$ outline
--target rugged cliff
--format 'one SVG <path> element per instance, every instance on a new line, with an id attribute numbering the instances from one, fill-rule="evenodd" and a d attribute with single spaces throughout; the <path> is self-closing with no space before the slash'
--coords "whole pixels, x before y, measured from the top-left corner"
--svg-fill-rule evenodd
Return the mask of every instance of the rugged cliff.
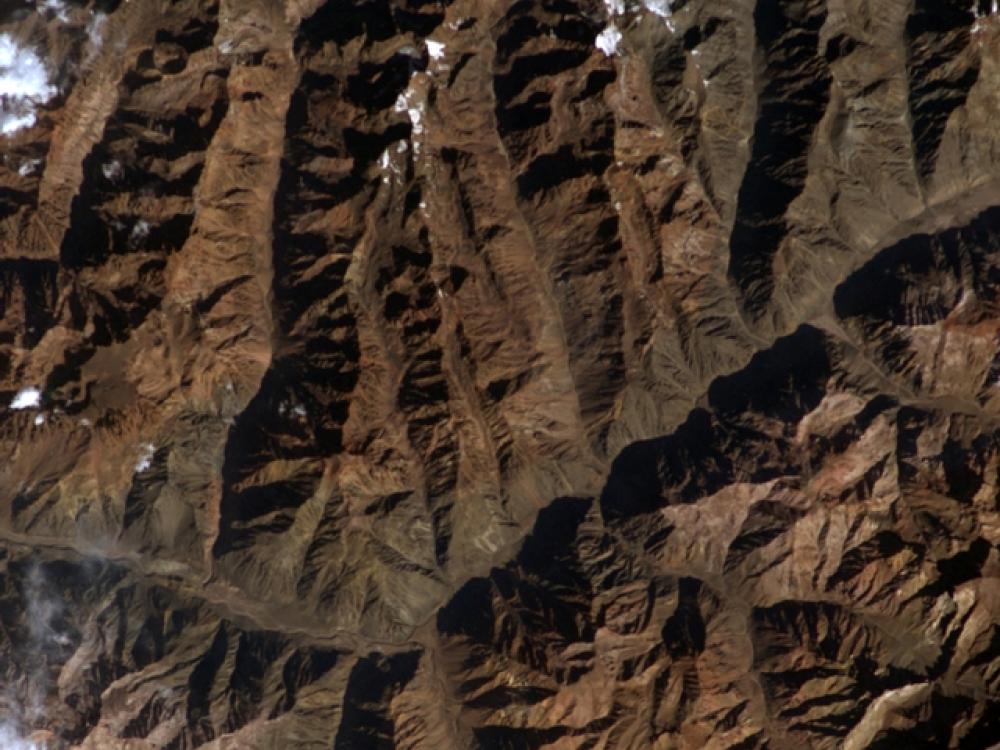
<path id="1" fill-rule="evenodd" d="M 545 0 L 9 0 L 0 3 L 0 509 L 0 744 L 5 749 L 369 748 L 740 749 L 988 747 L 1000 737 L 1000 14 L 985 0 Z"/>

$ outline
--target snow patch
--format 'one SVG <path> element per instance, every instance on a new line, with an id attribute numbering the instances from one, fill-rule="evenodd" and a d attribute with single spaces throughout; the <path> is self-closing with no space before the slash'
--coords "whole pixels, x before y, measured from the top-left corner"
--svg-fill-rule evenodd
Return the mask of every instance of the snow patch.
<path id="1" fill-rule="evenodd" d="M 990 10 L 983 12 L 979 11 L 979 2 L 973 2 L 971 10 L 975 20 L 971 28 L 971 33 L 978 34 L 984 30 L 986 21 L 989 17 L 1000 14 L 1000 0 L 992 0 Z"/>
<path id="2" fill-rule="evenodd" d="M 101 47 L 103 39 L 104 30 L 107 18 L 105 14 L 100 12 L 95 12 L 87 26 L 86 31 L 89 43 L 93 49 L 95 51 Z"/>
<path id="3" fill-rule="evenodd" d="M 23 177 L 29 176 L 35 173 L 43 161 L 40 159 L 30 159 L 22 163 L 17 170 L 19 175 Z"/>
<path id="4" fill-rule="evenodd" d="M 113 160 L 113 161 L 106 163 L 101 166 L 101 170 L 104 177 L 109 180 L 114 180 L 122 176 L 122 168 L 120 162 Z"/>
<path id="5" fill-rule="evenodd" d="M 414 92 L 408 89 L 399 95 L 395 104 L 396 111 L 406 111 L 412 124 L 412 131 L 414 135 L 421 135 L 423 131 L 423 124 L 424 104 L 419 102 L 415 104 L 410 102 L 414 97 Z"/>
<path id="6" fill-rule="evenodd" d="M 419 100 L 417 92 L 408 86 L 398 97 L 394 105 L 395 112 L 406 112 L 411 122 L 411 136 L 418 139 L 423 133 L 424 129 L 425 102 Z M 414 155 L 419 155 L 419 143 L 415 141 L 413 145 Z"/>
<path id="7" fill-rule="evenodd" d="M 306 417 L 308 412 L 305 406 L 300 403 L 293 403 L 289 401 L 283 401 L 279 403 L 278 410 L 279 415 L 284 416 L 290 412 L 293 415 L 300 418 Z"/>
<path id="8" fill-rule="evenodd" d="M 624 13 L 624 0 L 604 0 L 605 7 L 609 16 L 619 15 Z"/>
<path id="9" fill-rule="evenodd" d="M 621 33 L 614 24 L 610 24 L 595 38 L 595 46 L 599 49 L 607 56 L 611 56 L 615 54 L 622 37 Z"/>
<path id="10" fill-rule="evenodd" d="M 10 404 L 9 408 L 13 410 L 21 410 L 39 407 L 41 402 L 41 391 L 37 388 L 32 386 L 20 389 Z"/>
<path id="11" fill-rule="evenodd" d="M 136 222 L 131 231 L 130 238 L 134 240 L 139 240 L 143 239 L 149 235 L 150 225 L 146 220 L 141 219 Z"/>
<path id="12" fill-rule="evenodd" d="M 669 18 L 672 14 L 669 0 L 643 0 L 643 6 L 650 12 L 663 18 Z"/>
<path id="13" fill-rule="evenodd" d="M 140 454 L 134 468 L 135 473 L 142 473 L 150 468 L 156 449 L 155 445 L 147 442 L 140 445 Z"/>
<path id="14" fill-rule="evenodd" d="M 646 10 L 662 18 L 670 31 L 675 31 L 674 22 L 671 20 L 672 12 L 669 0 L 643 0 L 643 5 Z"/>
<path id="15" fill-rule="evenodd" d="M 378 165 L 383 171 L 382 181 L 389 184 L 391 175 L 399 175 L 402 171 L 393 160 L 392 153 L 388 147 L 382 153 L 378 161 Z M 396 151 L 401 153 L 406 150 L 397 148 Z"/>
<path id="16" fill-rule="evenodd" d="M 33 126 L 36 121 L 36 107 L 49 101 L 57 92 L 56 87 L 50 84 L 45 66 L 34 51 L 21 47 L 10 34 L 2 33 L 0 37 L 0 134 L 9 135 L 21 129 Z"/>
<path id="17" fill-rule="evenodd" d="M 43 0 L 38 6 L 39 11 L 51 11 L 62 23 L 67 23 L 70 19 L 68 11 L 63 0 Z"/>
<path id="18" fill-rule="evenodd" d="M 40 426 L 44 424 L 46 420 L 45 414 L 38 414 L 34 419 L 34 426 Z"/>
<path id="19" fill-rule="evenodd" d="M 435 60 L 439 60 L 443 58 L 445 53 L 445 45 L 442 43 L 431 39 L 427 39 L 426 42 L 428 53 L 431 59 Z"/>

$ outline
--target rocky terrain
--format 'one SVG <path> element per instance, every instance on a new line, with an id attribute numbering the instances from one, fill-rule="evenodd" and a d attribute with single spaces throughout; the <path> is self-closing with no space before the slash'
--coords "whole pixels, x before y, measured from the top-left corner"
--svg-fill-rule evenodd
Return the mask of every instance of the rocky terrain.
<path id="1" fill-rule="evenodd" d="M 0 3 L 0 450 L 0 746 L 3 750 L 312 749 L 782 750 L 1000 747 L 1000 11 L 991 0 L 8 0 Z"/>

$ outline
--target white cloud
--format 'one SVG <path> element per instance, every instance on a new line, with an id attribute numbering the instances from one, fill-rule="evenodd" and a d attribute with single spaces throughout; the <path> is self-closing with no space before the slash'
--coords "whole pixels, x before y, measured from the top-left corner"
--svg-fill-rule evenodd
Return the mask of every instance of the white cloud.
<path id="1" fill-rule="evenodd" d="M 16 114 L 4 112 L 0 109 L 0 134 L 7 135 L 11 134 L 19 130 L 32 127 L 36 121 L 36 117 L 34 113 Z"/>
<path id="2" fill-rule="evenodd" d="M 610 56 L 614 55 L 617 50 L 618 45 L 622 38 L 621 33 L 614 24 L 610 24 L 596 37 L 595 44 L 605 55 Z"/>
<path id="3" fill-rule="evenodd" d="M 35 110 L 37 106 L 50 100 L 56 93 L 56 87 L 50 84 L 47 72 L 42 61 L 34 51 L 20 46 L 10 34 L 0 34 L 0 133 L 7 135 L 23 128 L 30 127 L 36 122 Z"/>
<path id="4" fill-rule="evenodd" d="M 41 750 L 36 743 L 23 737 L 11 724 L 5 723 L 0 723 L 0 750 Z"/>
<path id="5" fill-rule="evenodd" d="M 67 646 L 71 641 L 62 629 L 60 620 L 65 608 L 60 596 L 50 585 L 41 565 L 33 564 L 27 572 L 23 586 L 24 617 L 29 633 L 29 639 L 22 647 L 26 653 L 29 672 L 26 692 L 21 694 L 13 714 L 7 713 L 8 717 L 14 716 L 20 725 L 35 726 L 45 717 L 46 696 L 49 690 L 49 678 L 43 665 L 42 656 L 54 648 Z M 15 731 L 11 733 L 15 750 L 27 750 L 35 747 L 35 743 Z"/>
<path id="6" fill-rule="evenodd" d="M 13 410 L 22 410 L 32 408 L 39 408 L 41 401 L 41 393 L 39 389 L 35 387 L 25 387 L 18 391 L 11 403 L 9 408 Z"/>
<path id="7" fill-rule="evenodd" d="M 435 60 L 439 60 L 443 58 L 445 53 L 445 44 L 431 39 L 427 39 L 426 44 L 429 56 Z"/>
<path id="8" fill-rule="evenodd" d="M 44 723 L 46 711 L 46 699 L 52 686 L 47 664 L 52 661 L 45 655 L 54 649 L 64 649 L 72 643 L 61 620 L 67 608 L 58 592 L 50 584 L 41 565 L 32 563 L 23 580 L 23 604 L 22 617 L 28 629 L 28 639 L 21 644 L 21 667 L 27 671 L 21 687 L 8 686 L 0 695 L 0 750 L 41 750 L 48 745 L 48 741 L 37 739 L 30 729 Z"/>
<path id="9" fill-rule="evenodd" d="M 53 623 L 55 619 L 62 611 L 62 604 L 46 592 L 47 582 L 43 571 L 40 566 L 34 565 L 29 571 L 25 587 L 26 607 L 26 613 L 33 646 L 42 647 L 54 640 L 57 634 Z"/>

